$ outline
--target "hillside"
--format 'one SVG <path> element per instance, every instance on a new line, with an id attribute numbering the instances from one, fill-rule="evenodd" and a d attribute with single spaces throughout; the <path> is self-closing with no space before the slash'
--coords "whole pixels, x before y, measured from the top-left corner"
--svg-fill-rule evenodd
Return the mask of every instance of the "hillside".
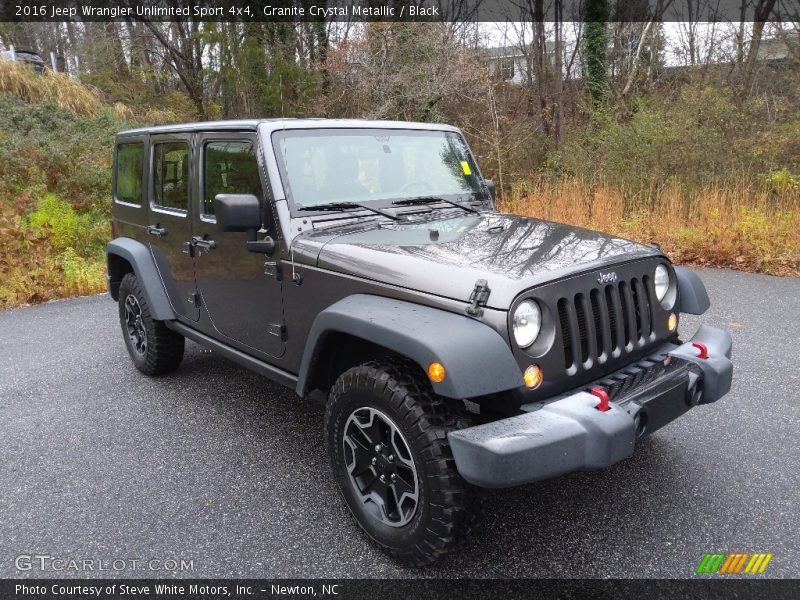
<path id="1" fill-rule="evenodd" d="M 0 60 L 0 308 L 98 292 L 105 290 L 105 246 L 110 236 L 110 197 L 113 140 L 118 131 L 144 123 L 164 123 L 178 119 L 171 111 L 148 108 L 139 114 L 122 103 L 115 102 L 98 90 L 58 73 L 35 74 L 32 70 Z"/>
<path id="2" fill-rule="evenodd" d="M 95 116 L 79 116 L 52 103 L 31 104 L 9 94 L 0 94 L 0 308 L 62 297 L 100 292 L 105 288 L 104 246 L 109 236 L 108 213 L 111 176 L 111 150 L 115 133 L 127 125 L 113 114 L 113 110 L 99 108 Z"/>

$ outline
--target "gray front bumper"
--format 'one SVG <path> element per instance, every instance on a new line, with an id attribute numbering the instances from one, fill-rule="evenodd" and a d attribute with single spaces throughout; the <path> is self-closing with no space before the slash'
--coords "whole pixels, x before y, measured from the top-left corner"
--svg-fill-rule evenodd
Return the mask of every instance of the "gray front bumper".
<path id="1" fill-rule="evenodd" d="M 532 412 L 469 428 L 451 432 L 448 437 L 459 473 L 469 482 L 482 487 L 510 487 L 548 478 L 575 471 L 605 468 L 633 454 L 637 425 L 634 412 L 611 401 L 609 411 L 597 411 L 598 398 L 582 390 L 544 404 Z M 673 356 L 695 364 L 701 371 L 702 396 L 699 403 L 713 403 L 730 390 L 732 378 L 732 364 L 730 360 L 732 341 L 729 332 L 703 325 L 689 342 L 679 346 L 672 344 L 657 349 L 656 354 Z M 672 403 L 681 403 L 667 414 L 674 418 L 688 410 L 690 398 L 679 397 Z M 701 342 L 708 347 L 708 358 L 700 359 L 692 342 Z"/>

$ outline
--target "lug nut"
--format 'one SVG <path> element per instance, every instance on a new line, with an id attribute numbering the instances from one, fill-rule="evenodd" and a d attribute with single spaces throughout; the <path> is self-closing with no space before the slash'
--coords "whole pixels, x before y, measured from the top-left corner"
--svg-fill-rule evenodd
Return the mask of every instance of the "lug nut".
<path id="1" fill-rule="evenodd" d="M 371 461 L 371 463 L 373 466 L 377 464 L 377 458 L 373 457 Z"/>
<path id="2" fill-rule="evenodd" d="M 390 477 L 392 483 L 396 482 L 397 476 L 395 473 L 392 473 Z"/>
<path id="3" fill-rule="evenodd" d="M 391 454 L 388 456 L 388 460 L 392 462 L 394 461 L 394 456 L 395 455 Z"/>
<path id="4" fill-rule="evenodd" d="M 385 474 L 381 474 L 379 478 L 382 483 L 386 483 L 386 478 Z"/>
<path id="5" fill-rule="evenodd" d="M 377 444 L 375 447 L 375 452 L 380 452 L 382 447 L 382 445 L 381 444 Z"/>

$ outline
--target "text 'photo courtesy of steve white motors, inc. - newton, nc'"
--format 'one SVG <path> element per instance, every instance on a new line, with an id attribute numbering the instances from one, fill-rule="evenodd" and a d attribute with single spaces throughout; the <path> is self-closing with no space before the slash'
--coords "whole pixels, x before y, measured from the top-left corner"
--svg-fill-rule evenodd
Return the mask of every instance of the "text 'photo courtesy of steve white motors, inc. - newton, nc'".
<path id="1" fill-rule="evenodd" d="M 286 582 L 274 583 L 259 581 L 257 586 L 246 583 L 160 583 L 156 582 L 114 583 L 41 583 L 31 584 L 19 583 L 14 586 L 15 597 L 39 598 L 43 596 L 74 598 L 131 598 L 156 597 L 165 599 L 186 597 L 215 598 L 232 597 L 239 598 L 266 594 L 270 596 L 297 596 L 301 597 L 338 596 L 344 593 L 343 585 L 338 583 L 288 584 Z"/>
<path id="2" fill-rule="evenodd" d="M 291 5 L 263 5 L 251 6 L 245 3 L 236 3 L 232 6 L 211 6 L 200 4 L 187 4 L 159 5 L 128 3 L 118 5 L 107 3 L 101 6 L 77 3 L 63 6 L 36 4 L 14 4 L 14 16 L 21 19 L 28 18 L 73 20 L 78 18 L 91 19 L 149 18 L 154 19 L 187 18 L 207 19 L 264 18 L 361 19 L 397 19 L 425 17 L 440 17 L 440 7 L 436 5 L 426 6 L 404 5 L 394 6 L 386 5 L 370 6 L 359 3 L 348 4 L 342 3 L 331 7 L 326 1 L 305 6 Z"/>

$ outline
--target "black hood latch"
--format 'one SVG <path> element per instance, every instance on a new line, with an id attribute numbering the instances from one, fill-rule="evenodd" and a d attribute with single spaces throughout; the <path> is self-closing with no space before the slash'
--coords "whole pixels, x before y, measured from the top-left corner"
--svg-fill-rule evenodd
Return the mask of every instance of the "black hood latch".
<path id="1" fill-rule="evenodd" d="M 467 314 L 474 317 L 479 317 L 483 315 L 483 308 L 487 303 L 491 292 L 486 279 L 478 279 L 473 290 L 470 295 L 469 300 L 470 305 L 465 309 Z"/>

